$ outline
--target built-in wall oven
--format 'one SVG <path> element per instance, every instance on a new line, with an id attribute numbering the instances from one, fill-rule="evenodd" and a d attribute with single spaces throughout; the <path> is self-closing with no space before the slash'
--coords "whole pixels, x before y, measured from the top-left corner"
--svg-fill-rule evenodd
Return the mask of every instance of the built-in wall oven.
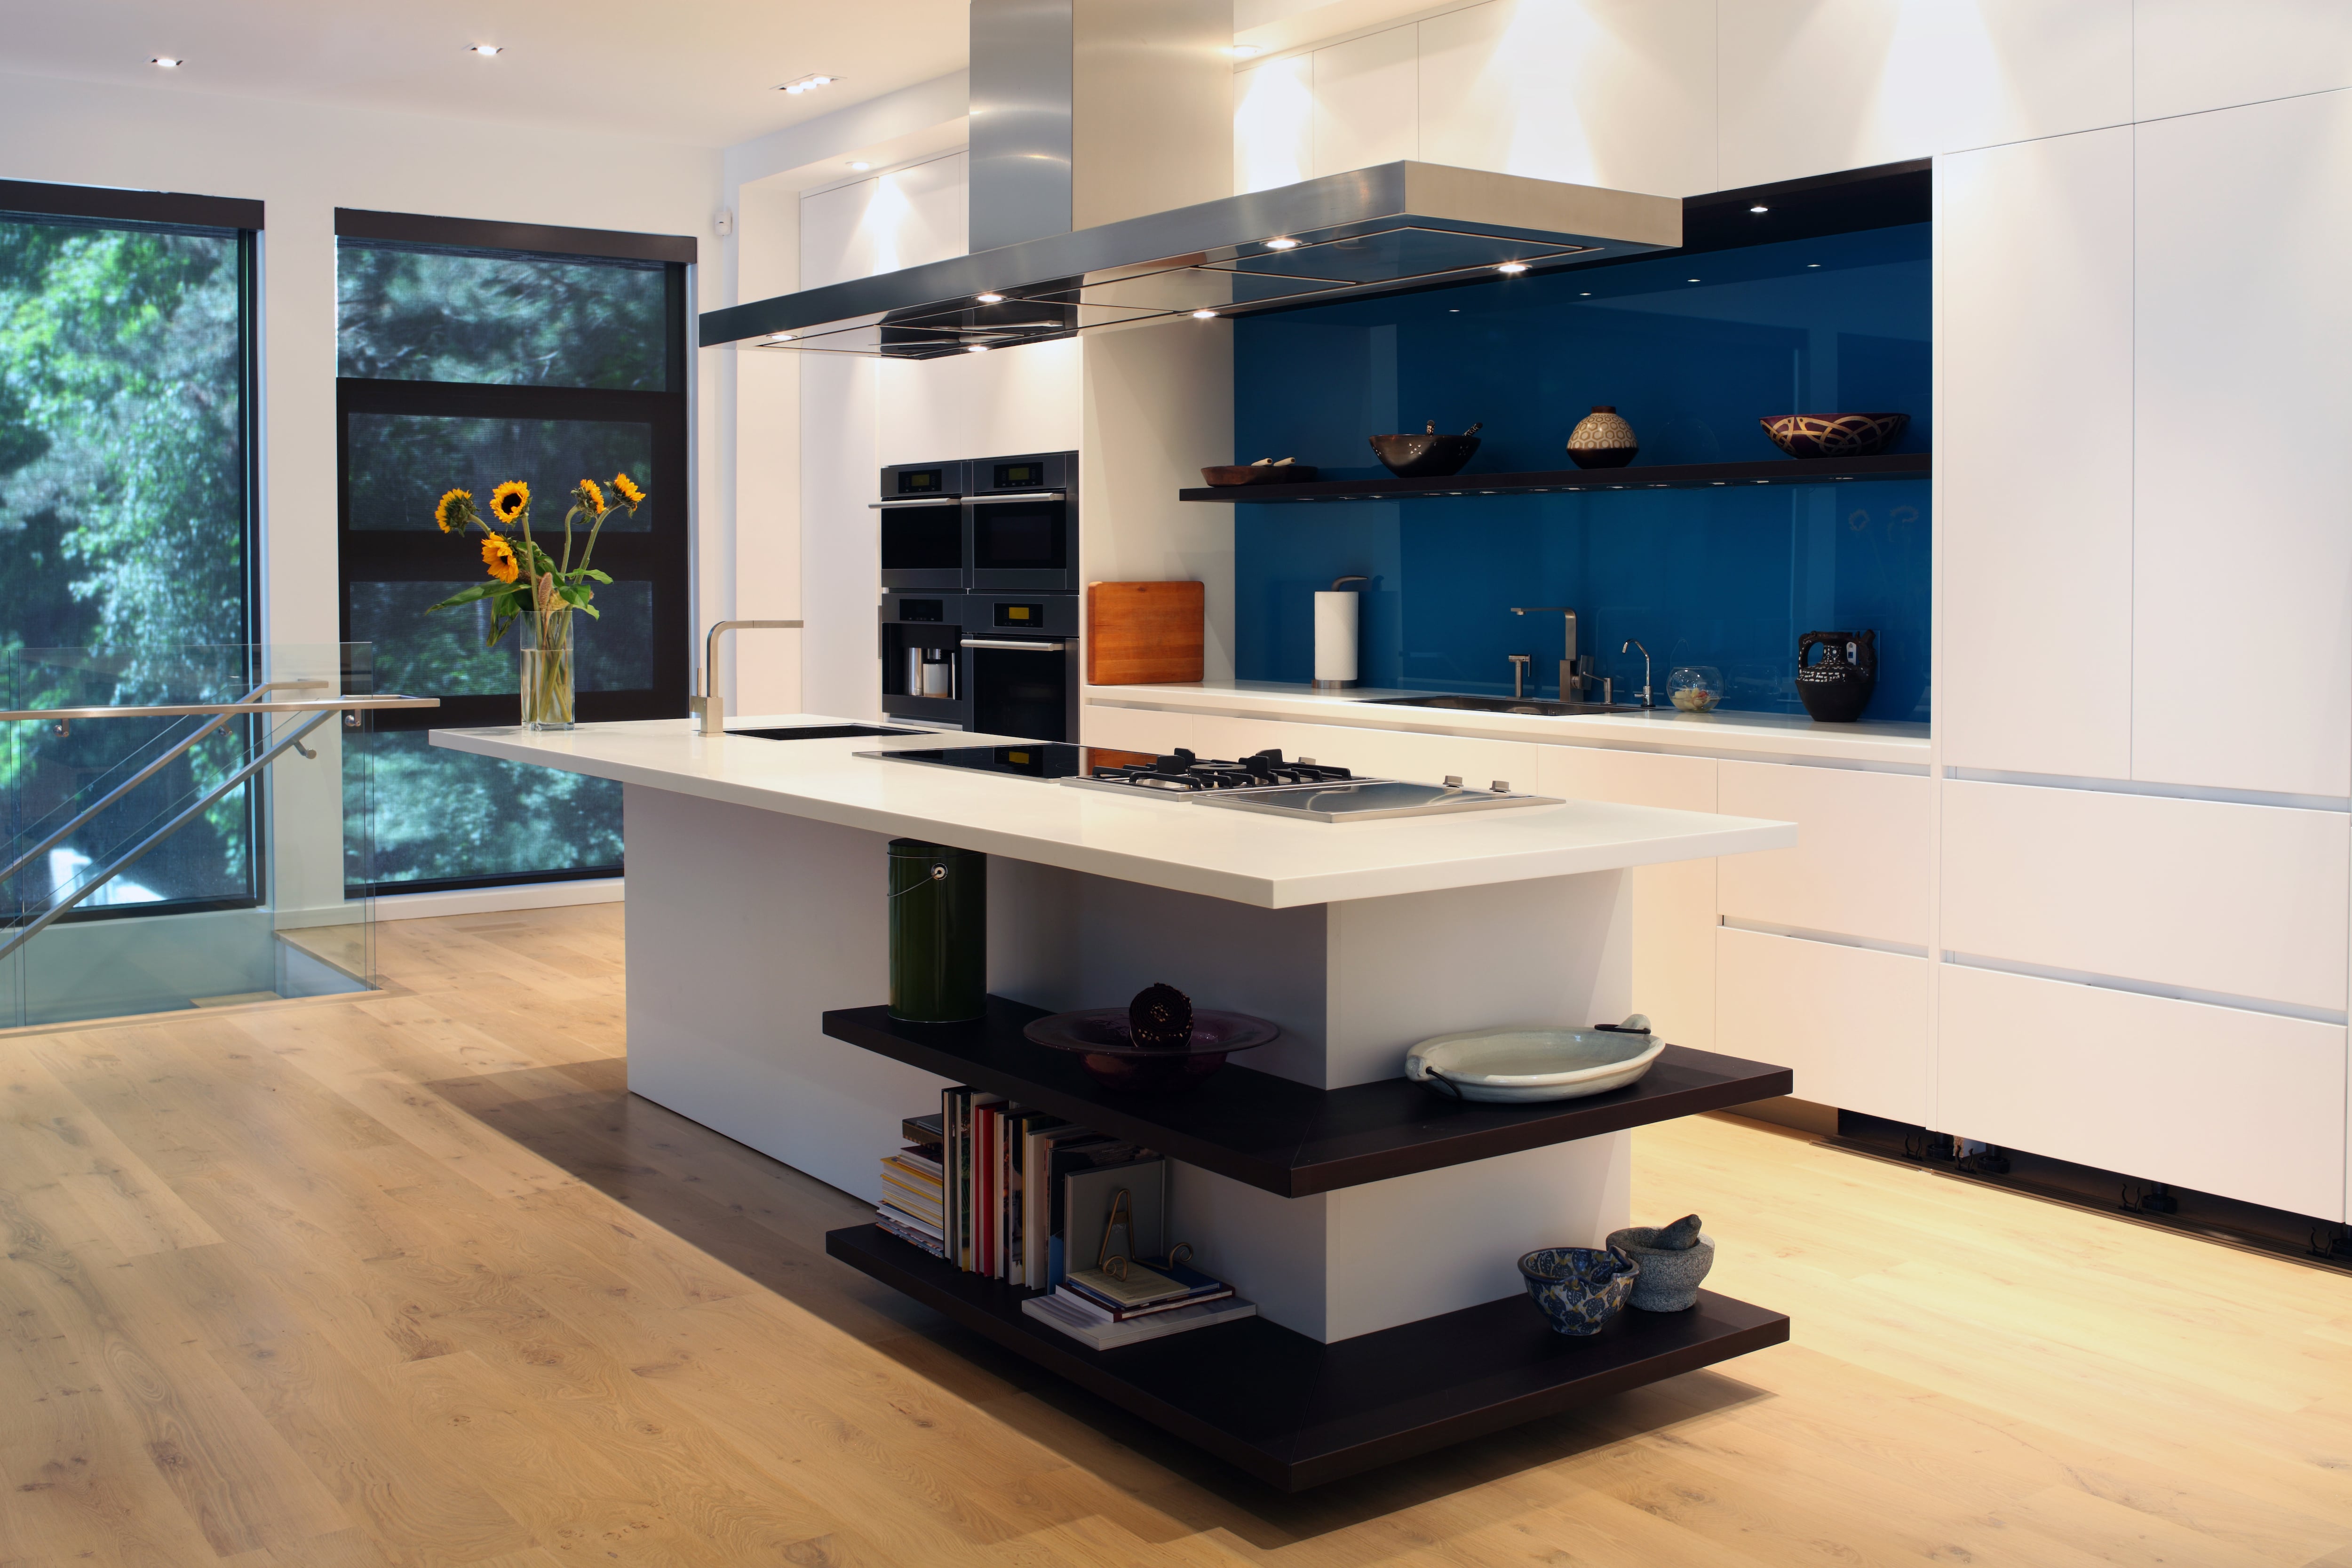
<path id="1" fill-rule="evenodd" d="M 881 586 L 886 590 L 960 591 L 968 585 L 967 525 L 962 502 L 969 486 L 970 464 L 959 462 L 898 465 L 882 470 L 881 499 L 875 504 L 880 513 Z"/>
<path id="2" fill-rule="evenodd" d="M 1045 741 L 1076 740 L 1080 683 L 1076 454 L 1060 453 L 892 467 L 882 475 L 882 599 L 877 643 L 883 710 L 896 720 Z M 942 504 L 958 511 L 957 552 L 950 563 L 939 518 Z"/>

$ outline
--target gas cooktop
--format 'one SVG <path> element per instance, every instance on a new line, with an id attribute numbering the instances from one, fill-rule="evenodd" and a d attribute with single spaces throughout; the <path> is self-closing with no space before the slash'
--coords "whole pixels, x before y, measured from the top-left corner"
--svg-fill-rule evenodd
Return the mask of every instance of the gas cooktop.
<path id="1" fill-rule="evenodd" d="M 1131 793 L 1324 822 L 1354 821 L 1562 803 L 1556 798 L 1512 792 L 1505 780 L 1486 790 L 1465 788 L 1454 777 L 1440 784 L 1353 777 L 1349 770 L 1304 758 L 1287 760 L 1271 748 L 1236 761 L 1200 758 L 1186 749 L 1161 755 L 1058 742 L 1015 745 L 927 748 L 856 753 L 893 761 L 1055 781 L 1077 787 Z"/>

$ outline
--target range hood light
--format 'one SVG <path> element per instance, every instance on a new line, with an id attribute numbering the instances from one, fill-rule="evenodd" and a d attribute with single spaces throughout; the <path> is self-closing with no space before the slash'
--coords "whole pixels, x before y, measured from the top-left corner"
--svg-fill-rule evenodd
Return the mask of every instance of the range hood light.
<path id="1" fill-rule="evenodd" d="M 1279 251 L 1295 248 L 1301 243 L 1294 237 L 1276 237 L 1268 239 L 1265 243 L 1267 249 Z"/>
<path id="2" fill-rule="evenodd" d="M 789 332 L 774 332 L 768 335 L 764 341 L 770 343 L 778 343 L 794 341 L 795 334 Z"/>
<path id="3" fill-rule="evenodd" d="M 1205 309 L 1198 309 L 1190 313 L 1195 320 L 1209 320 L 1217 318 L 1218 312 L 1213 310 Z"/>
<path id="4" fill-rule="evenodd" d="M 1516 276 L 1528 271 L 1528 265 L 1523 262 L 1510 261 L 1496 265 L 1496 271 L 1507 276 Z"/>
<path id="5" fill-rule="evenodd" d="M 820 73 L 814 73 L 791 82 L 780 85 L 780 89 L 790 95 L 798 95 L 819 89 L 843 79 L 839 77 Z"/>
<path id="6" fill-rule="evenodd" d="M 965 345 L 966 353 L 980 353 L 989 352 L 992 345 L 985 343 L 977 342 Z"/>
<path id="7" fill-rule="evenodd" d="M 1748 209 L 1751 214 L 1764 214 L 1770 210 L 1768 205 L 1760 204 L 1752 205 Z"/>
<path id="8" fill-rule="evenodd" d="M 1003 303 L 1006 298 L 1003 294 L 992 292 L 983 292 L 975 296 L 978 302 L 991 305 Z"/>

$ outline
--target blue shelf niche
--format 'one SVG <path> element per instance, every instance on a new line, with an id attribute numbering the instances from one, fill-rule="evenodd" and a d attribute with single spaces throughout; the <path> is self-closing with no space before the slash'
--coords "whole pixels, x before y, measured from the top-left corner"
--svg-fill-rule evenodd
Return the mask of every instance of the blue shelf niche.
<path id="1" fill-rule="evenodd" d="M 1507 692 L 1512 652 L 1532 652 L 1547 679 L 1560 651 L 1559 617 L 1513 617 L 1509 605 L 1574 604 L 1583 615 L 1582 646 L 1623 689 L 1640 684 L 1641 657 L 1616 652 L 1627 637 L 1649 646 L 1661 689 L 1673 664 L 1714 664 L 1728 681 L 1727 709 L 1801 712 L 1792 682 L 1797 636 L 1809 629 L 1877 629 L 1883 670 L 1868 719 L 1927 721 L 1929 691 L 1929 483 L 1924 480 L 1349 502 L 1327 506 L 1236 504 L 1236 659 L 1243 679 L 1300 681 L 1311 678 L 1311 593 L 1342 574 L 1366 573 L 1362 673 L 1368 683 L 1412 689 Z M 1779 455 L 1755 422 L 1762 415 L 1796 411 L 1903 409 L 1913 416 L 1897 453 L 1931 447 L 1928 226 L 1916 225 L 1774 246 L 1531 277 L 1237 321 L 1235 458 L 1293 456 L 1331 479 L 1381 477 L 1363 441 L 1369 432 L 1486 423 L 1475 473 L 1559 468 L 1568 431 L 1595 403 L 1613 403 L 1638 432 L 1642 465 L 1765 460 Z"/>

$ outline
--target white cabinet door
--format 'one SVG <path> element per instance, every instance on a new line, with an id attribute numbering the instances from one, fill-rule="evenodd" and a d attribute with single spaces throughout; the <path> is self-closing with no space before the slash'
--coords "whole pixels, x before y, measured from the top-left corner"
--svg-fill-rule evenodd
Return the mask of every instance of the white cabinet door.
<path id="1" fill-rule="evenodd" d="M 1715 1050 L 1717 1005 L 1715 963 L 1717 859 L 1709 858 L 1637 868 L 1633 871 L 1633 1009 L 1652 1017 L 1654 1028 L 1676 1044 Z M 1705 812 L 1717 810 L 1717 763 L 1711 759 L 1564 746 L 1542 746 L 1532 784 L 1546 795 Z"/>
<path id="2" fill-rule="evenodd" d="M 2352 793 L 2352 290 L 2345 288 L 2345 258 L 2352 253 L 2352 92 L 2331 92 L 2137 126 L 2136 514 L 2132 776 L 2137 779 L 2337 797 Z M 2108 699 L 2066 685 L 2069 710 Z"/>
<path id="3" fill-rule="evenodd" d="M 2125 127 L 1943 157 L 1935 167 L 1940 574 L 1936 708 L 1947 765 L 2109 779 L 2131 777 L 2132 605 L 2132 130 Z M 2063 441 L 2020 440 L 2022 430 L 2065 430 Z"/>
<path id="4" fill-rule="evenodd" d="M 1726 761 L 1719 764 L 1718 810 L 1727 815 L 1797 822 L 1801 839 L 1794 848 L 1727 857 L 1719 862 L 1718 903 L 1724 918 L 1926 947 L 1927 928 L 1930 814 L 1928 778 L 1829 768 Z"/>
<path id="5" fill-rule="evenodd" d="M 2134 25 L 2136 120 L 2149 121 L 2352 86 L 2352 7 L 2338 0 L 2136 0 Z"/>
<path id="6" fill-rule="evenodd" d="M 1950 952 L 2207 993 L 2340 1011 L 2346 1007 L 2347 876 L 2352 874 L 2352 822 L 2342 813 L 1950 780 L 1942 795 L 1941 947 Z"/>
<path id="7" fill-rule="evenodd" d="M 1724 927 L 1718 933 L 1717 1050 L 1791 1068 L 1797 1098 L 1913 1124 L 1927 1123 L 1928 1007 L 1927 959 Z"/>
<path id="8" fill-rule="evenodd" d="M 1937 1127 L 1956 1135 L 2328 1219 L 2344 1217 L 2346 1030 L 2341 1026 L 1948 964 L 1939 987 Z"/>

